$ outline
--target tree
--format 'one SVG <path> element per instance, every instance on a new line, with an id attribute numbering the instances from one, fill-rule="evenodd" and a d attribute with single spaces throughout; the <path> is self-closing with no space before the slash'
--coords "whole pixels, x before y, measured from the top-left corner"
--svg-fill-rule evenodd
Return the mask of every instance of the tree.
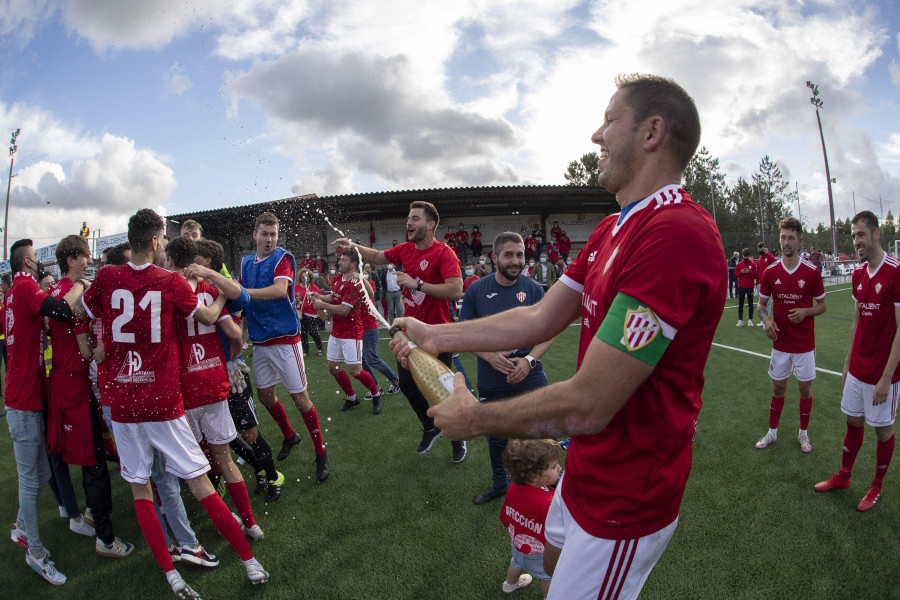
<path id="1" fill-rule="evenodd" d="M 732 211 L 726 195 L 725 176 L 719 169 L 719 159 L 712 156 L 704 145 L 692 158 L 683 173 L 683 186 L 693 200 L 697 202 L 707 210 L 710 214 L 715 216 L 717 222 L 726 226 L 730 225 Z"/>
<path id="2" fill-rule="evenodd" d="M 579 160 L 571 161 L 564 176 L 568 183 L 565 185 L 574 186 L 599 186 L 598 178 L 599 172 L 598 164 L 599 158 L 597 152 L 591 152 L 583 155 Z"/>
<path id="3" fill-rule="evenodd" d="M 886 217 L 884 219 L 881 224 L 881 234 L 883 239 L 887 242 L 893 240 L 896 236 L 897 231 L 895 221 L 891 211 L 889 210 Z"/>
<path id="4" fill-rule="evenodd" d="M 788 182 L 784 180 L 779 167 L 766 154 L 760 162 L 758 173 L 753 173 L 751 177 L 758 196 L 757 213 L 761 204 L 762 221 L 761 226 L 756 230 L 761 232 L 762 239 L 773 252 L 776 248 L 780 233 L 778 224 L 781 220 L 791 214 L 791 205 L 795 198 L 794 192 L 786 191 L 788 187 Z"/>

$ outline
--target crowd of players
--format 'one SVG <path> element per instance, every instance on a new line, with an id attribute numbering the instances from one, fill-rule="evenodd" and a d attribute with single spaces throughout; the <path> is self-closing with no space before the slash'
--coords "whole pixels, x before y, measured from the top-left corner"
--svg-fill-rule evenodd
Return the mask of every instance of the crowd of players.
<path id="1" fill-rule="evenodd" d="M 285 479 L 275 466 L 271 448 L 257 427 L 249 369 L 240 358 L 246 338 L 253 342 L 253 378 L 258 398 L 284 436 L 277 460 L 286 460 L 301 439 L 274 390 L 282 383 L 302 418 L 313 445 L 317 481 L 328 479 L 330 467 L 316 408 L 308 395 L 304 359 L 310 353 L 307 331 L 322 354 L 316 319 L 327 312 L 333 322 L 327 350 L 328 369 L 346 396 L 342 412 L 360 405 L 349 378 L 354 377 L 370 392 L 375 416 L 383 409 L 373 367 L 406 396 L 422 427 L 417 453 L 424 454 L 443 436 L 449 438 L 453 463 L 466 459 L 466 439 L 487 435 L 492 483 L 472 501 L 480 505 L 506 495 L 500 518 L 509 531 L 512 557 L 502 589 L 510 593 L 538 578 L 547 598 L 635 598 L 673 535 L 690 466 L 706 360 L 726 297 L 726 260 L 714 221 L 680 187 L 681 173 L 699 144 L 700 120 L 691 97 L 673 81 L 653 76 L 621 77 L 593 141 L 600 146 L 600 183 L 616 194 L 622 212 L 604 219 L 573 262 L 559 246 L 566 233 L 555 226 L 547 249 L 563 255 L 561 266 L 542 253 L 543 232 L 503 233 L 494 240 L 490 271 L 477 278 L 462 250 L 481 246 L 480 232 L 453 231 L 457 247 L 434 239 L 440 218 L 433 204 L 413 202 L 406 223 L 407 241 L 381 251 L 339 237 L 339 260 L 320 288 L 313 273 L 332 269 L 308 256 L 299 264 L 278 242 L 280 224 L 274 214 L 262 213 L 253 226 L 256 253 L 244 257 L 237 282 L 224 269 L 222 245 L 203 238 L 200 224 L 185 221 L 179 238 L 167 240 L 162 218 L 147 208 L 129 218 L 127 244 L 110 250 L 91 284 L 84 279 L 91 253 L 83 236 L 66 236 L 56 247 L 62 279 L 43 291 L 44 270 L 28 239 L 11 247 L 13 276 L 2 311 L 7 359 L 4 399 L 18 470 L 19 508 L 10 538 L 26 550 L 26 563 L 53 585 L 66 583 L 40 539 L 36 503 L 44 485 L 55 480 L 61 510 L 76 533 L 96 535 L 95 550 L 104 557 L 126 558 L 135 546 L 116 537 L 111 522 L 111 480 L 106 461 L 115 459 L 132 492 L 138 524 L 172 591 L 180 598 L 199 598 L 174 567 L 175 561 L 217 566 L 190 528 L 179 494 L 181 478 L 239 557 L 252 584 L 270 580 L 248 544 L 264 537 L 231 449 L 255 469 L 254 492 L 278 501 Z M 876 477 L 858 509 L 875 506 L 894 447 L 893 426 L 900 387 L 900 263 L 881 249 L 877 219 L 866 210 L 852 219 L 852 237 L 863 263 L 853 272 L 855 318 L 842 381 L 847 425 L 841 471 L 814 487 L 818 493 L 847 487 L 867 422 L 878 438 Z M 820 271 L 799 256 L 800 224 L 793 218 L 781 222 L 782 257 L 761 272 L 758 312 L 772 344 L 770 430 L 756 448 L 774 444 L 790 372 L 800 381 L 801 450 L 811 450 L 807 432 L 815 371 L 813 318 L 826 310 Z M 478 359 L 478 399 L 459 372 L 450 398 L 431 407 L 407 367 L 408 343 L 392 341 L 397 373 L 377 356 L 378 326 L 370 310 L 379 285 L 392 319 L 412 340 L 450 366 L 453 351 L 474 352 Z M 575 377 L 549 383 L 540 362 L 555 336 L 577 318 L 582 326 Z M 86 513 L 63 498 L 67 465 L 82 466 Z M 559 439 L 569 436 L 565 473 L 559 480 Z M 42 345 L 45 330 L 53 349 L 48 378 Z M 388 265 L 385 281 L 373 283 L 369 266 Z M 463 297 L 456 324 L 450 306 Z"/>

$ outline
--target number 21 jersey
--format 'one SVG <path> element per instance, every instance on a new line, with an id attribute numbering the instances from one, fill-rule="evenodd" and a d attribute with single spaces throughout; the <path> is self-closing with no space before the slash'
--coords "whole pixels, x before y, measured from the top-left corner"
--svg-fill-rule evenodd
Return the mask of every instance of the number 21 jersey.
<path id="1" fill-rule="evenodd" d="M 109 382 L 104 394 L 110 394 L 112 420 L 127 423 L 171 420 L 184 414 L 179 378 L 179 359 L 174 321 L 192 315 L 199 306 L 199 301 L 187 282 L 178 274 L 149 264 L 138 266 L 129 263 L 121 266 L 108 266 L 100 270 L 93 284 L 83 296 L 84 305 L 92 318 L 101 318 L 105 333 L 106 366 Z"/>

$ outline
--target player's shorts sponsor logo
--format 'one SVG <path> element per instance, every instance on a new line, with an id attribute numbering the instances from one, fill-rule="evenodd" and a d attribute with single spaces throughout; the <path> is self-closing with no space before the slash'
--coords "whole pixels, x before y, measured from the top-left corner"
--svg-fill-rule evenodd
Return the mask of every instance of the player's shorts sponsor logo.
<path id="1" fill-rule="evenodd" d="M 155 381 L 155 373 L 152 371 L 141 371 L 142 363 L 142 358 L 138 352 L 134 351 L 128 351 L 121 367 L 114 381 L 122 383 L 147 383 Z"/>
<path id="2" fill-rule="evenodd" d="M 655 315 L 651 309 L 643 307 L 636 310 L 628 309 L 626 315 L 624 329 L 624 340 L 626 348 L 632 352 L 640 349 L 651 343 L 659 333 L 661 327 Z"/>
<path id="3" fill-rule="evenodd" d="M 520 303 L 525 301 L 526 297 L 526 293 L 523 291 L 516 293 L 516 297 Z"/>
<path id="4" fill-rule="evenodd" d="M 221 361 L 218 356 L 214 356 L 206 360 L 205 355 L 206 351 L 202 344 L 196 343 L 192 343 L 190 351 L 190 358 L 188 366 L 188 372 L 194 372 L 214 368 L 221 365 Z"/>

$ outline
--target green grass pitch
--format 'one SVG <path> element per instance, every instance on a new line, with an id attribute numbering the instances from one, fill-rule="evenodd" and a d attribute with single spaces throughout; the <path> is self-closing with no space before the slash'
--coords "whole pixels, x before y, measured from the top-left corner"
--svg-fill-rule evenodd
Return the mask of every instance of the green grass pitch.
<path id="1" fill-rule="evenodd" d="M 279 467 L 289 479 L 280 501 L 268 505 L 251 493 L 251 502 L 266 538 L 252 544 L 255 554 L 272 575 L 269 584 L 253 588 L 249 583 L 235 553 L 215 531 L 197 502 L 185 491 L 185 505 L 199 539 L 222 562 L 215 570 L 176 564 L 185 579 L 206 599 L 232 598 L 351 599 L 497 599 L 506 597 L 500 588 L 509 558 L 509 537 L 497 519 L 501 501 L 475 507 L 470 500 L 490 482 L 486 442 L 482 439 L 469 442 L 467 459 L 460 465 L 451 464 L 449 442 L 442 438 L 427 455 L 415 454 L 421 428 L 403 395 L 386 396 L 384 413 L 375 417 L 368 402 L 348 413 L 337 413 L 343 399 L 321 356 L 306 359 L 311 396 L 318 409 L 333 472 L 325 484 L 316 484 L 311 444 L 300 417 L 282 389 L 278 393 L 303 441 Z M 815 401 L 810 429 L 813 453 L 802 454 L 796 440 L 798 413 L 796 384 L 790 383 L 777 444 L 760 452 L 753 445 L 766 432 L 771 389 L 766 359 L 740 350 L 768 355 L 772 346 L 760 328 L 738 328 L 735 301 L 729 299 L 707 364 L 704 402 L 695 443 L 694 462 L 676 534 L 643 590 L 642 599 L 869 598 L 899 597 L 897 560 L 900 555 L 900 466 L 895 465 L 886 476 L 883 496 L 873 511 L 859 514 L 854 507 L 866 492 L 874 472 L 875 433 L 868 429 L 850 489 L 817 495 L 812 486 L 838 469 L 845 426 L 840 409 L 840 376 L 820 371 L 813 387 Z M 93 551 L 93 540 L 72 534 L 58 514 L 51 491 L 44 489 L 39 506 L 42 538 L 68 582 L 59 588 L 47 584 L 25 565 L 24 552 L 10 541 L 0 542 L 0 598 L 168 598 L 172 595 L 139 530 L 127 485 L 114 473 L 114 527 L 118 536 L 137 545 L 134 555 L 120 561 L 101 558 Z M 848 284 L 828 287 L 828 311 L 816 321 L 818 367 L 840 373 L 848 344 L 852 306 Z M 13 524 L 18 503 L 15 464 L 9 435 L 0 435 L 0 523 Z M 572 326 L 557 338 L 544 360 L 551 382 L 573 375 L 579 329 Z M 258 405 L 261 428 L 277 453 L 282 438 L 268 413 Z M 80 469 L 71 468 L 76 494 L 83 506 Z M 514 593 L 518 598 L 541 598 L 538 585 Z M 476 373 L 473 357 L 461 357 L 470 378 Z M 392 365 L 385 341 L 380 353 Z M 249 467 L 243 466 L 245 479 L 253 479 Z"/>

